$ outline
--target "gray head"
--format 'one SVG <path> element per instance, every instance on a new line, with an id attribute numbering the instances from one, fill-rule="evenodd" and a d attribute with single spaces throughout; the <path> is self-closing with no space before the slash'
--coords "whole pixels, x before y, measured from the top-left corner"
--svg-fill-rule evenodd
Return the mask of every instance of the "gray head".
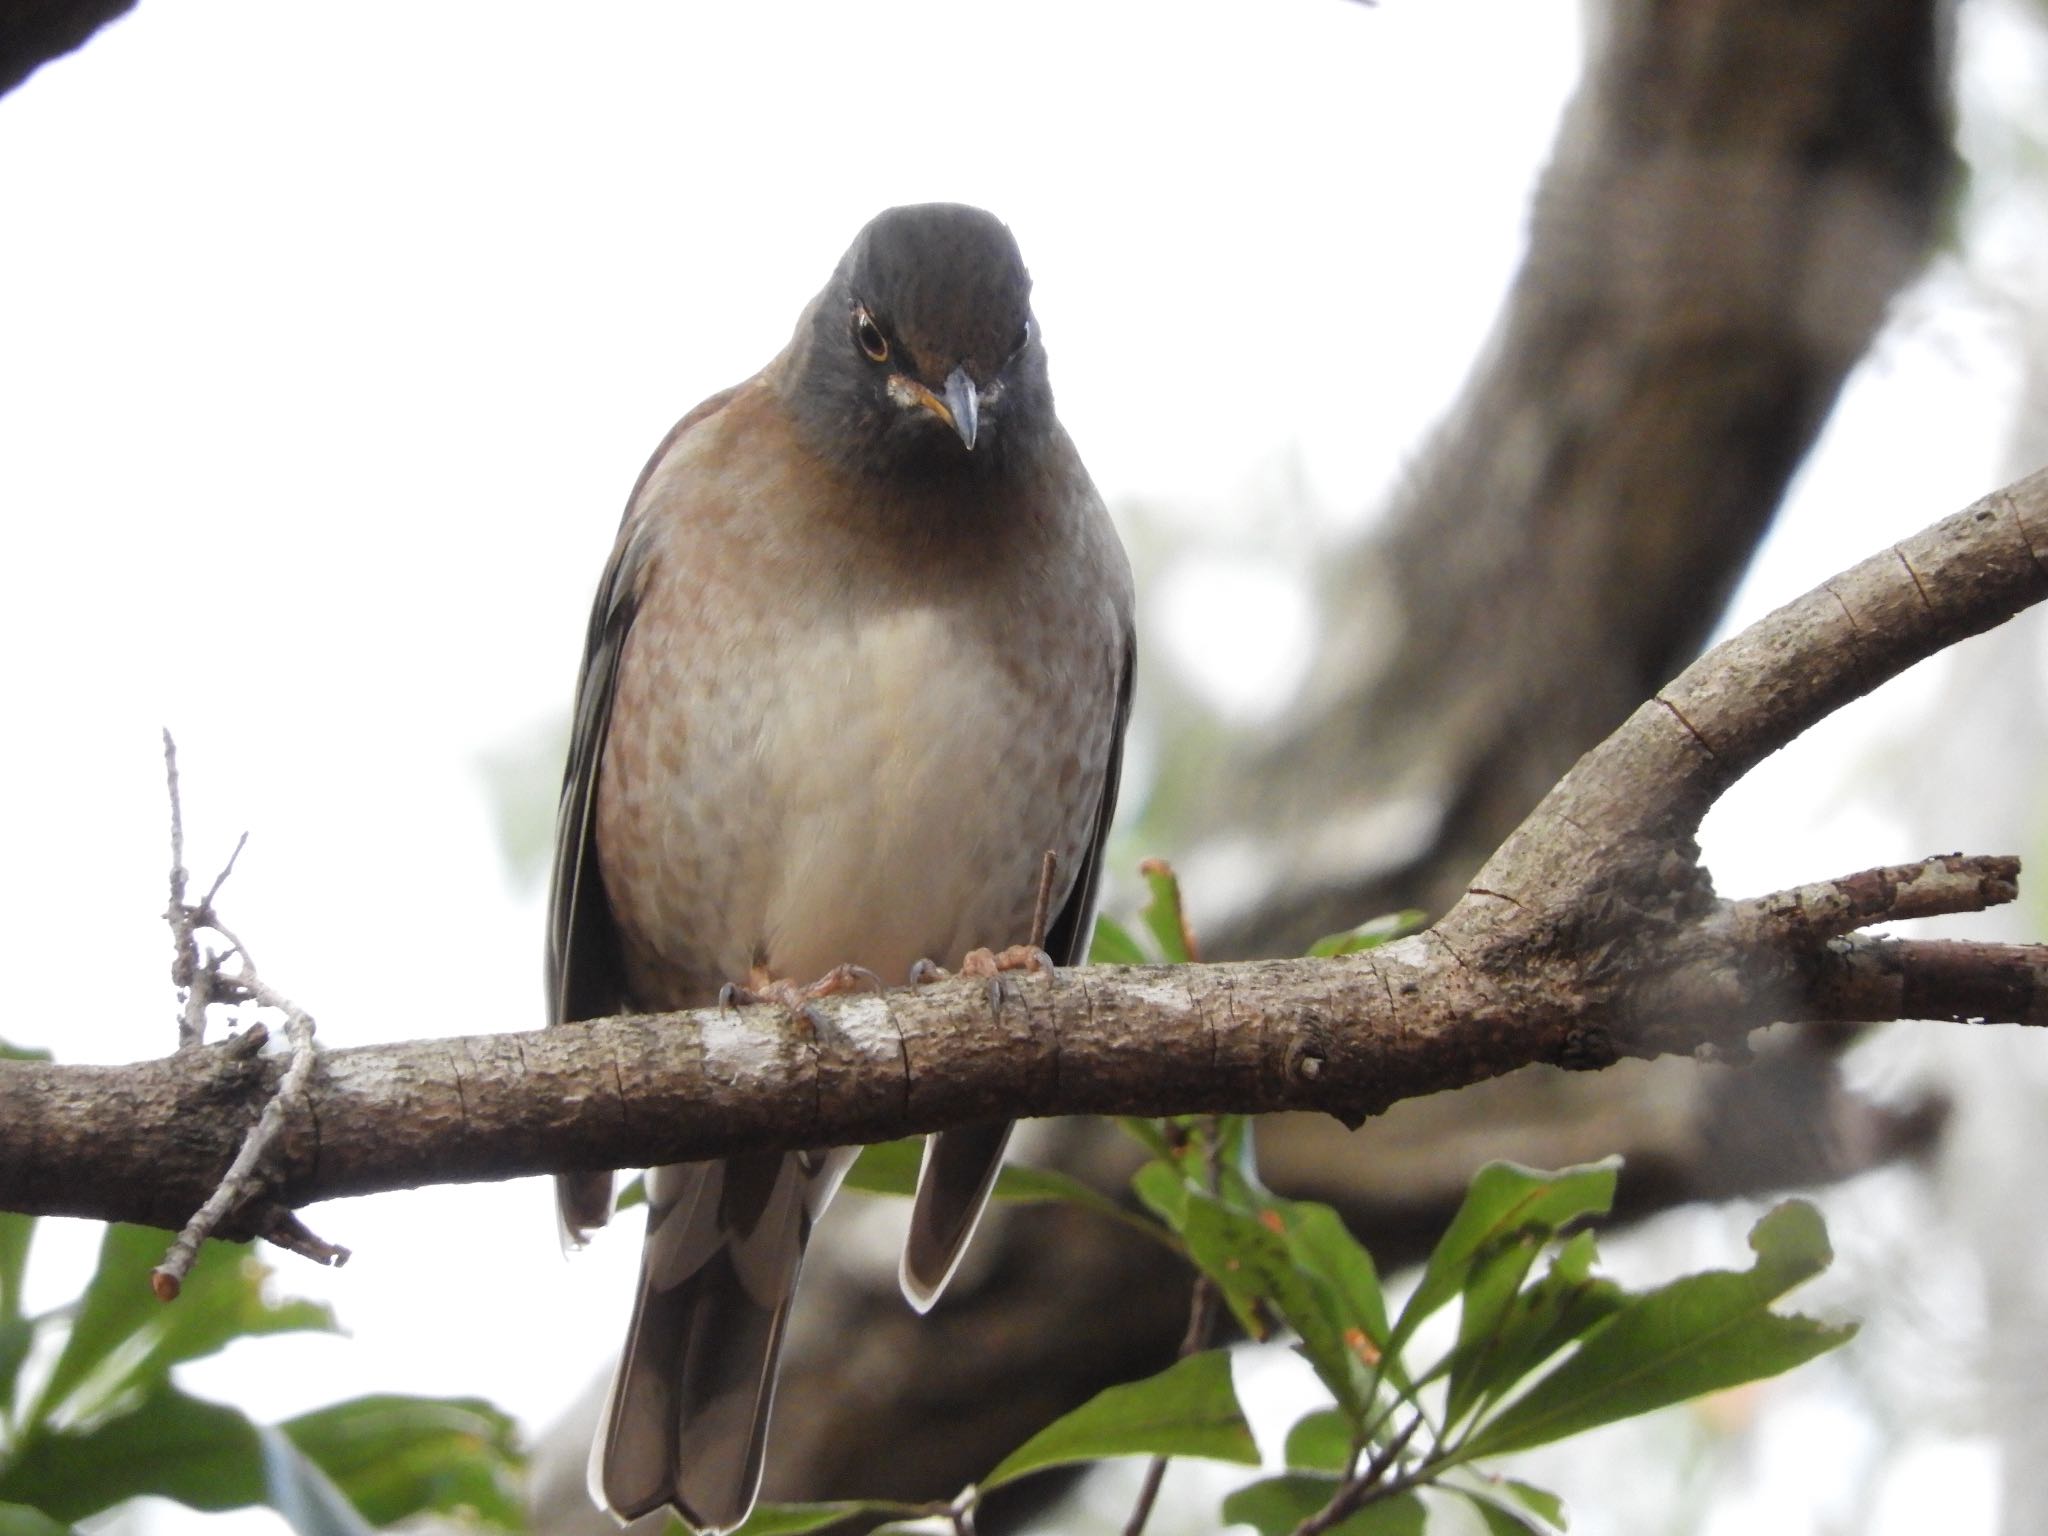
<path id="1" fill-rule="evenodd" d="M 790 382 L 791 405 L 813 441 L 837 460 L 872 473 L 990 474 L 1034 451 L 1055 424 L 1045 359 L 1029 304 L 1030 280 L 1013 236 L 995 216 L 962 204 L 926 204 L 887 209 L 860 232 L 804 318 Z"/>

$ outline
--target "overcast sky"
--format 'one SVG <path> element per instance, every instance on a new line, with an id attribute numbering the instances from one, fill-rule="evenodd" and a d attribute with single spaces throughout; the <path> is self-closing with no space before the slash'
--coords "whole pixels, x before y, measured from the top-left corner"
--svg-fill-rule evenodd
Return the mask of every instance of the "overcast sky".
<path id="1" fill-rule="evenodd" d="M 1577 6 L 1562 0 L 1178 0 L 997 5 L 298 5 L 144 0 L 133 15 L 1 101 L 0 493 L 10 552 L 0 564 L 0 705 L 10 723 L 0 909 L 14 954 L 8 1036 L 76 1060 L 129 1060 L 172 1044 L 159 726 L 182 742 L 191 863 L 208 873 L 246 827 L 252 840 L 224 903 L 274 983 L 316 1011 L 329 1044 L 529 1027 L 540 1022 L 540 899 L 506 872 L 482 766 L 565 711 L 589 598 L 634 474 L 676 415 L 768 360 L 861 222 L 889 203 L 943 197 L 985 204 L 1011 222 L 1032 268 L 1061 411 L 1113 507 L 1142 503 L 1190 540 L 1245 546 L 1248 491 L 1298 466 L 1322 531 L 1357 527 L 1466 370 L 1518 256 L 1527 191 L 1577 67 Z M 282 1287 L 332 1299 L 355 1340 L 269 1341 L 192 1373 L 193 1386 L 276 1416 L 365 1389 L 483 1393 L 543 1423 L 618 1344 L 635 1242 L 621 1234 L 565 1266 L 540 1183 L 339 1201 L 310 1220 L 358 1255 L 339 1275 L 280 1259 Z M 2013 369 L 1990 322 L 1933 288 L 1863 369 L 1740 608 L 1749 617 L 1995 484 Z M 1251 716 L 1293 663 L 1268 642 L 1300 631 L 1281 556 L 1196 565 L 1151 600 L 1177 619 L 1162 644 L 1212 697 Z M 1738 792 L 1753 838 L 1709 849 L 1734 890 L 1912 855 L 1867 816 L 1846 823 L 1847 864 L 1774 832 L 1769 813 L 1817 823 L 1767 782 Z M 70 1294 L 93 1234 L 53 1222 L 40 1300 Z M 159 1530 L 275 1530 L 260 1514 L 217 1523 L 171 1513 Z M 1220 605 L 1263 592 L 1276 606 L 1230 629 Z"/>

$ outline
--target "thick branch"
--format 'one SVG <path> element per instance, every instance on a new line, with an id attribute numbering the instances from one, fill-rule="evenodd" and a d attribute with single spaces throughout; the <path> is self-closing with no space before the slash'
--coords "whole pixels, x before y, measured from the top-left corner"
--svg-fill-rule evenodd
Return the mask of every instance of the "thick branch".
<path id="1" fill-rule="evenodd" d="M 1715 794 L 1803 727 L 1911 663 L 2048 595 L 2048 471 L 1981 502 L 1769 616 L 1702 659 L 1577 766 L 1490 862 L 1480 882 L 1436 930 L 1344 959 L 1084 971 L 1012 981 L 999 1008 L 978 981 L 840 1000 L 808 1019 L 769 1007 L 599 1021 L 546 1031 L 365 1048 L 322 1056 L 306 1092 L 307 1114 L 278 1140 L 266 1183 L 284 1205 L 426 1183 L 689 1160 L 731 1151 L 859 1143 L 1012 1115 L 1318 1109 L 1353 1123 L 1402 1099 L 1469 1084 L 1536 1061 L 1577 1067 L 1705 1046 L 1738 1051 L 1748 1028 L 1781 1019 L 1862 1021 L 1895 1015 L 2048 1024 L 2048 948 L 1879 943 L 1839 936 L 1846 924 L 1994 905 L 2016 892 L 2017 860 L 1942 858 L 1740 903 L 1716 900 L 1693 856 L 1692 832 Z M 212 1190 L 278 1067 L 215 1048 L 120 1068 L 0 1062 L 0 1207 L 176 1224 Z"/>
<path id="2" fill-rule="evenodd" d="M 1584 899 L 1596 887 L 1648 880 L 1636 899 L 1652 899 L 1658 863 L 1676 852 L 1692 867 L 1691 835 L 1714 800 L 1753 766 L 1819 720 L 1948 645 L 2002 623 L 2048 594 L 2048 470 L 2042 470 L 1867 560 L 1763 618 L 1696 661 L 1575 766 L 1481 870 L 1473 889 L 1531 906 Z M 1456 934 L 1493 921 L 1467 898 L 1440 925 Z"/>
<path id="3" fill-rule="evenodd" d="M 1775 1020 L 1920 1015 L 2048 1024 L 2048 947 L 1967 946 L 1967 959 L 1945 960 L 1953 947 L 1831 940 L 1817 953 L 1797 916 L 1763 916 L 1770 903 L 1717 907 L 1709 920 L 1672 930 L 1676 969 L 1588 988 L 1580 954 L 1563 951 L 1534 965 L 1525 949 L 1512 999 L 1494 985 L 1500 953 L 1461 954 L 1434 933 L 1345 959 L 1078 971 L 1011 982 L 1007 1004 L 994 1013 L 981 983 L 957 983 L 821 1004 L 822 1030 L 772 1007 L 607 1020 L 544 1031 L 359 1048 L 321 1056 L 309 1093 L 311 1117 L 281 1138 L 270 1186 L 287 1205 L 416 1185 L 689 1160 L 740 1149 L 848 1144 L 946 1128 L 994 1116 L 1318 1109 L 1354 1122 L 1401 1099 L 1466 1085 L 1538 1060 L 1579 1066 L 1692 1046 Z M 174 1225 L 207 1195 L 242 1135 L 239 1106 L 270 1094 L 276 1068 L 217 1047 L 119 1068 L 0 1061 L 0 1207 Z M 1994 891 L 2014 861 L 1973 861 L 1963 875 Z"/>

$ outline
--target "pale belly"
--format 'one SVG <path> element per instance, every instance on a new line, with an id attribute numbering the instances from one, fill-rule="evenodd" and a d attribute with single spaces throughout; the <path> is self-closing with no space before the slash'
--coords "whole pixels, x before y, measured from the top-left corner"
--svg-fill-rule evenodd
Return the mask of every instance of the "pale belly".
<path id="1" fill-rule="evenodd" d="M 1089 689 L 1033 669 L 997 664 L 987 638 L 944 609 L 916 608 L 756 636 L 741 667 L 731 658 L 657 662 L 622 680 L 622 688 L 647 689 L 678 727 L 633 745 L 615 735 L 600 795 L 599 841 L 637 1004 L 654 1008 L 695 1005 L 759 965 L 776 976 L 808 982 L 843 962 L 863 965 L 893 985 L 922 957 L 953 967 L 968 949 L 1026 941 L 1045 850 L 1058 855 L 1057 899 L 1070 887 L 1089 839 L 1110 745 L 1110 678 Z"/>

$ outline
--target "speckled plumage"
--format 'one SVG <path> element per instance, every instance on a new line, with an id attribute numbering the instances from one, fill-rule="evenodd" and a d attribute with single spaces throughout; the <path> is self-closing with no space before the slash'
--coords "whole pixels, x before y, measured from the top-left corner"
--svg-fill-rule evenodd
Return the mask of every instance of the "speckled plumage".
<path id="1" fill-rule="evenodd" d="M 702 1006 L 756 969 L 803 983 L 850 962 L 898 983 L 917 959 L 956 966 L 966 951 L 1027 940 L 1043 852 L 1058 853 L 1051 949 L 1063 964 L 1084 959 L 1102 833 L 1112 806 L 1132 660 L 1130 571 L 1099 499 L 1053 411 L 1021 265 L 1006 229 L 979 211 L 936 206 L 892 211 L 870 225 L 800 321 L 790 347 L 758 375 L 693 411 L 664 442 L 635 488 L 592 620 L 559 833 L 551 945 L 553 1017 Z M 624 1517 L 671 1502 L 701 1528 L 743 1520 L 757 1484 L 778 1340 L 810 1226 L 846 1161 L 822 1152 L 657 1170 L 640 1300 L 592 1474 L 602 1501 Z M 920 1201 L 906 1292 L 929 1305 L 973 1227 L 1006 1126 L 940 1137 Z M 956 366 L 972 375 L 985 430 L 956 430 L 936 397 Z M 563 1216 L 572 1230 L 601 1220 L 603 1190 L 565 1180 Z M 860 351 L 847 317 L 870 311 L 891 337 L 886 363 Z"/>

